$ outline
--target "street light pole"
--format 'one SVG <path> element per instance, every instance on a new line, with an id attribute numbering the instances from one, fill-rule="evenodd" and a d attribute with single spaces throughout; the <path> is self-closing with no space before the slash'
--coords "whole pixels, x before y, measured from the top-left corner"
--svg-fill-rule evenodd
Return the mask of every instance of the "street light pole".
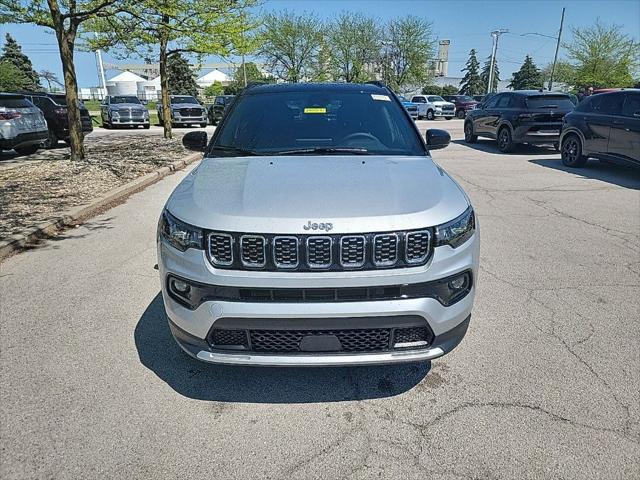
<path id="1" fill-rule="evenodd" d="M 562 13 L 559 32 L 558 34 L 554 60 L 552 67 L 551 76 L 550 75 L 548 90 L 550 91 L 552 90 L 553 82 L 554 75 L 557 62 L 558 55 L 563 27 L 564 18 L 565 12 L 565 8 L 563 8 Z"/>
<path id="2" fill-rule="evenodd" d="M 496 57 L 497 53 L 498 41 L 500 35 L 510 31 L 507 29 L 501 29 L 490 32 L 493 38 L 493 47 L 492 51 L 488 83 L 487 88 L 487 94 L 491 93 L 494 75 Z"/>

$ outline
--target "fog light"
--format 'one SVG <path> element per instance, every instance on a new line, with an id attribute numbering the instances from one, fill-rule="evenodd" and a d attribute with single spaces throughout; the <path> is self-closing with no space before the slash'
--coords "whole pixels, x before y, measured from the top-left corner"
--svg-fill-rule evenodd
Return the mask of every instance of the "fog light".
<path id="1" fill-rule="evenodd" d="M 172 281 L 172 287 L 175 292 L 183 296 L 189 295 L 188 294 L 190 290 L 190 285 L 187 283 L 180 280 L 174 279 Z"/>
<path id="2" fill-rule="evenodd" d="M 465 287 L 466 285 L 466 281 L 467 277 L 466 274 L 459 277 L 455 278 L 449 282 L 449 287 L 453 290 L 459 290 Z"/>

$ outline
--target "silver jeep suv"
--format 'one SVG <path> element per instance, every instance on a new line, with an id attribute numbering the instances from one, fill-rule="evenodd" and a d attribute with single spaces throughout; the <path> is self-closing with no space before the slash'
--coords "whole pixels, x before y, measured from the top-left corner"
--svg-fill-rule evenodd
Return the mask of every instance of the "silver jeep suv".
<path id="1" fill-rule="evenodd" d="M 461 341 L 469 325 L 478 274 L 479 231 L 469 199 L 457 183 L 430 158 L 429 150 L 445 147 L 451 139 L 445 130 L 428 130 L 424 140 L 397 97 L 382 84 L 273 84 L 249 87 L 240 94 L 208 144 L 206 132 L 188 132 L 182 139 L 187 148 L 204 151 L 204 159 L 177 187 L 167 202 L 158 224 L 158 264 L 164 304 L 172 334 L 185 352 L 203 361 L 239 365 L 288 366 L 364 365 L 431 360 L 448 352 Z"/>

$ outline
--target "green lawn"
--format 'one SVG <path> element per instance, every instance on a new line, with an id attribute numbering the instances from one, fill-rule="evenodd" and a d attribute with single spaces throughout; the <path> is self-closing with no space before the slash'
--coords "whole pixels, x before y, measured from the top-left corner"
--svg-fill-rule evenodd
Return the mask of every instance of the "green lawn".
<path id="1" fill-rule="evenodd" d="M 100 109 L 100 101 L 96 100 L 85 100 L 83 102 L 86 108 L 90 111 L 99 111 Z M 147 109 L 151 111 L 155 111 L 156 110 L 157 102 L 153 101 L 150 102 L 146 104 Z"/>

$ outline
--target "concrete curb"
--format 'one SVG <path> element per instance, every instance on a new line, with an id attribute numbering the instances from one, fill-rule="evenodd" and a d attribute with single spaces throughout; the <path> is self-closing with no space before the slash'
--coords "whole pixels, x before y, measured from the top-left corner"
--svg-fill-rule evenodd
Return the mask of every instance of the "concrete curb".
<path id="1" fill-rule="evenodd" d="M 10 256 L 15 252 L 20 250 L 33 241 L 51 236 L 67 227 L 75 226 L 103 211 L 107 206 L 122 201 L 130 195 L 147 187 L 167 176 L 201 159 L 202 153 L 192 153 L 168 165 L 111 190 L 101 197 L 86 205 L 74 207 L 47 221 L 27 229 L 20 234 L 13 235 L 7 240 L 0 242 L 0 261 Z"/>

